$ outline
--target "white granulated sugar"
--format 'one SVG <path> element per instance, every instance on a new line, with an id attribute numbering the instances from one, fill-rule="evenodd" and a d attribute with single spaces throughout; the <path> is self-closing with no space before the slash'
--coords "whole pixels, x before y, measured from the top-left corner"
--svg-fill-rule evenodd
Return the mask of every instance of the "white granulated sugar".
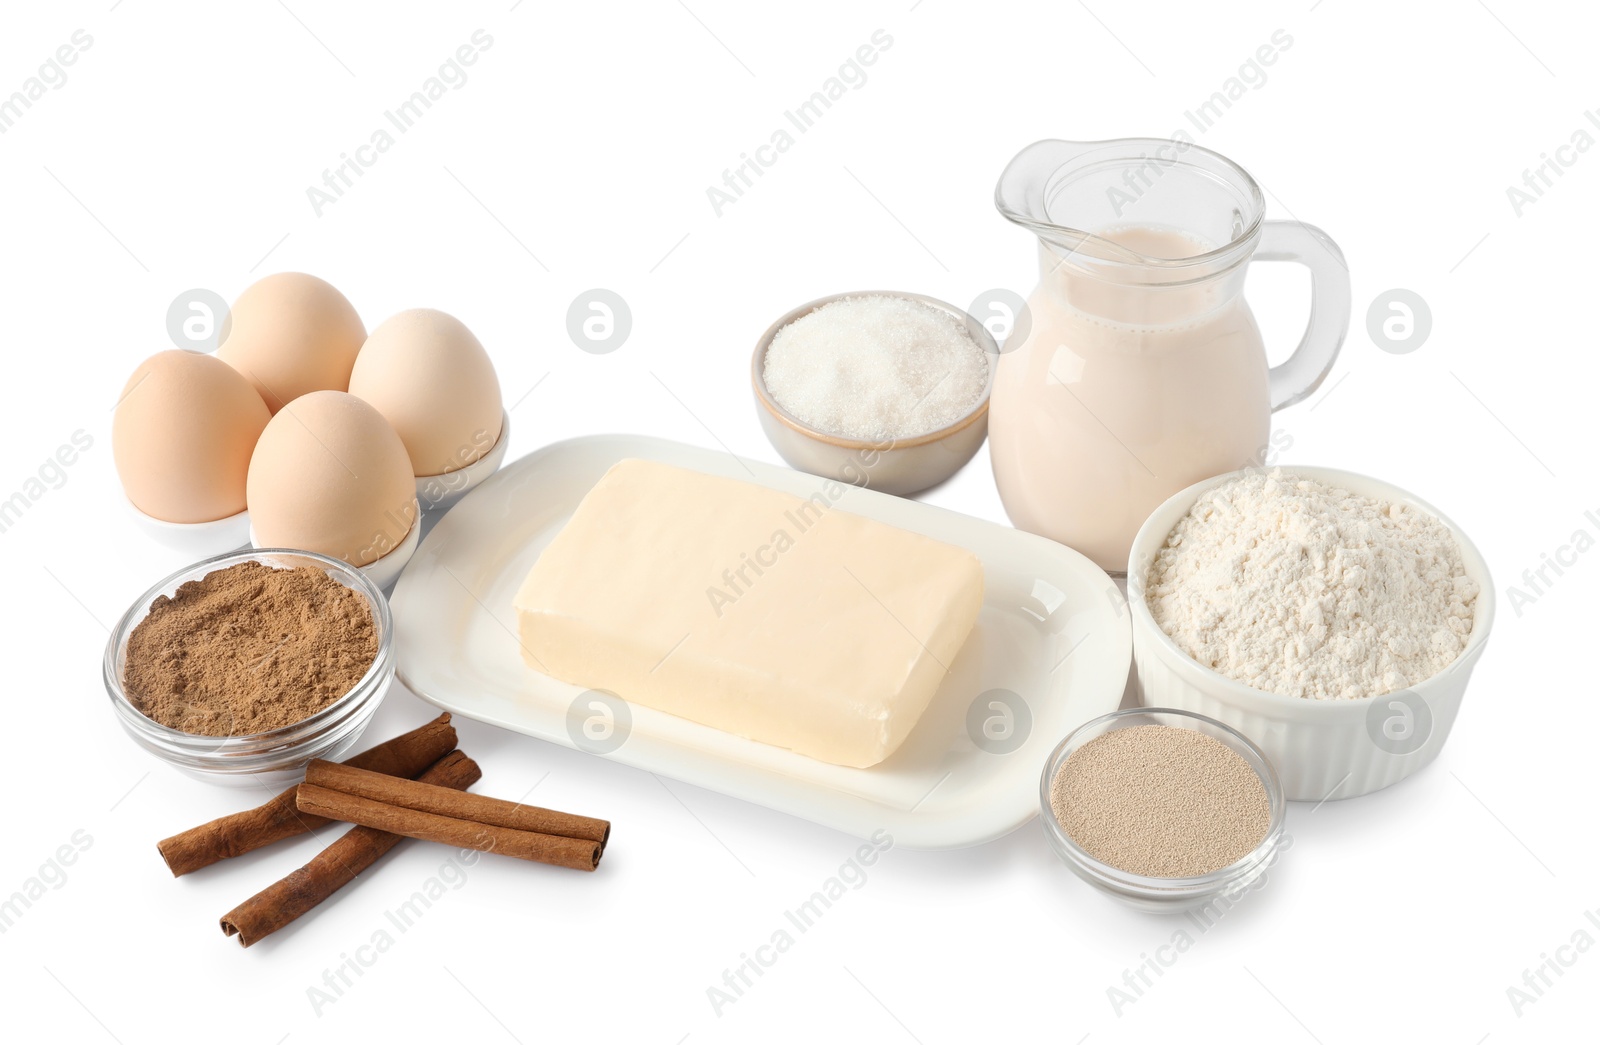
<path id="1" fill-rule="evenodd" d="M 842 437 L 869 440 L 905 438 L 937 431 L 963 418 L 979 403 L 988 380 L 989 359 L 959 319 L 943 310 L 915 300 L 881 295 L 841 299 L 823 306 L 780 329 L 766 352 L 763 375 L 768 391 L 784 409 L 812 428 Z"/>
<path id="2" fill-rule="evenodd" d="M 1174 528 L 1150 567 L 1145 599 L 1157 623 L 1188 655 L 1222 674 L 1261 690 L 1310 699 L 1358 698 L 1389 693 L 1422 682 L 1448 667 L 1463 651 L 1472 628 L 1478 585 L 1466 575 L 1461 551 L 1451 532 L 1436 518 L 1410 506 L 1362 497 L 1329 485 L 1276 471 L 1237 478 L 1206 492 Z"/>

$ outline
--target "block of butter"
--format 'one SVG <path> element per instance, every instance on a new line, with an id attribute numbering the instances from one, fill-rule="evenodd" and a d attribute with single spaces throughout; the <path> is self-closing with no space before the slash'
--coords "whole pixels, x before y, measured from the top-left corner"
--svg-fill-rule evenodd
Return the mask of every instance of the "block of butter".
<path id="1" fill-rule="evenodd" d="M 541 554 L 514 599 L 524 656 L 531 667 L 559 679 L 841 766 L 869 767 L 888 757 L 905 739 L 928 705 L 976 622 L 983 596 L 982 565 L 970 552 L 833 507 L 840 486 L 818 479 L 818 492 L 808 500 L 757 485 L 635 458 L 616 463 L 582 501 L 570 521 Z"/>

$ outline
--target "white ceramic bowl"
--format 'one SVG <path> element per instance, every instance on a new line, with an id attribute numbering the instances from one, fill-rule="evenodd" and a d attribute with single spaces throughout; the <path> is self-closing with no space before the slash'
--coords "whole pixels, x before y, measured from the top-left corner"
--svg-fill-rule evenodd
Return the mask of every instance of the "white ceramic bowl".
<path id="1" fill-rule="evenodd" d="M 1128 569 L 1137 685 L 1144 705 L 1181 708 L 1213 718 L 1233 727 L 1257 744 L 1273 763 L 1289 800 L 1314 802 L 1363 795 L 1396 783 L 1430 763 L 1443 747 L 1458 712 L 1471 673 L 1484 649 L 1494 616 L 1496 593 L 1484 558 L 1459 527 L 1431 505 L 1396 486 L 1356 473 L 1320 467 L 1282 466 L 1285 474 L 1323 481 L 1360 495 L 1411 505 L 1438 518 L 1458 540 L 1468 576 L 1479 585 L 1474 622 L 1465 650 L 1445 671 L 1403 691 L 1360 699 L 1311 700 L 1264 692 L 1221 675 L 1191 658 L 1157 626 L 1145 600 L 1147 572 L 1170 531 L 1205 491 L 1249 472 L 1232 472 L 1192 485 L 1167 500 L 1146 520 L 1134 539 Z"/>
<path id="2" fill-rule="evenodd" d="M 415 552 L 420 542 L 422 526 L 422 518 L 419 504 L 414 499 L 413 506 L 414 521 L 406 535 L 395 548 L 378 559 L 359 568 L 377 588 L 387 591 L 395 582 Z M 250 534 L 250 544 L 257 549 L 262 548 L 252 528 Z"/>
<path id="3" fill-rule="evenodd" d="M 479 459 L 457 470 L 436 475 L 416 477 L 416 494 L 421 508 L 426 511 L 443 511 L 451 507 L 467 493 L 495 472 L 504 460 L 509 443 L 509 412 L 503 410 L 500 435 L 495 445 Z"/>
<path id="4" fill-rule="evenodd" d="M 127 511 L 145 534 L 164 546 L 180 551 L 193 558 L 201 558 L 247 546 L 250 542 L 248 511 L 244 511 L 218 520 L 198 523 L 176 523 L 158 519 L 141 511 L 124 495 L 122 499 Z"/>
<path id="5" fill-rule="evenodd" d="M 797 470 L 901 496 L 923 491 L 951 477 L 974 456 L 986 438 L 989 401 L 999 349 L 989 332 L 962 309 L 925 295 L 895 291 L 861 291 L 820 298 L 790 311 L 770 326 L 756 345 L 752 361 L 752 381 L 760 422 L 769 441 L 786 463 Z M 977 404 L 967 415 L 943 429 L 922 435 L 880 442 L 839 437 L 810 427 L 780 406 L 764 384 L 765 354 L 777 332 L 800 317 L 836 300 L 880 295 L 913 300 L 946 311 L 962 322 L 988 358 L 989 379 Z"/>

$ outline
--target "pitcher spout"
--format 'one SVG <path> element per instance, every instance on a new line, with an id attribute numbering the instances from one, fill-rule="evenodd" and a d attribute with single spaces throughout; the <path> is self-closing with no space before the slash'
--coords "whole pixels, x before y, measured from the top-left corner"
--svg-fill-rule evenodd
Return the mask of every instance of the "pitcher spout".
<path id="1" fill-rule="evenodd" d="M 1021 150 L 1005 167 L 995 188 L 995 205 L 1002 215 L 1012 222 L 1037 231 L 1061 228 L 1051 221 L 1046 197 L 1052 175 L 1073 164 L 1100 143 L 1080 142 L 1056 139 L 1044 139 L 1033 143 Z M 1061 229 L 1069 232 L 1083 230 Z"/>
<path id="2" fill-rule="evenodd" d="M 995 190 L 995 206 L 1006 219 L 1033 232 L 1046 242 L 1067 251 L 1077 251 L 1093 238 L 1091 230 L 1064 223 L 1060 214 L 1053 214 L 1050 205 L 1052 182 L 1058 172 L 1072 168 L 1100 143 L 1047 139 L 1035 142 L 1021 150 L 1003 170 Z"/>

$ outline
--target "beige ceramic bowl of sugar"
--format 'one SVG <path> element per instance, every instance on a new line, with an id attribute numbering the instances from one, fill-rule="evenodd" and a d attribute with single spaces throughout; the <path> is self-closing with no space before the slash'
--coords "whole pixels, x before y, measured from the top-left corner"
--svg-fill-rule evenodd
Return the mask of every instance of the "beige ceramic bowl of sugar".
<path id="1" fill-rule="evenodd" d="M 1462 653 L 1439 674 L 1394 693 L 1350 699 L 1312 699 L 1267 692 L 1237 681 L 1197 662 L 1160 628 L 1146 603 L 1147 578 L 1155 558 L 1174 527 L 1206 491 L 1252 472 L 1232 472 L 1189 486 L 1166 501 L 1147 519 L 1134 538 L 1128 569 L 1128 602 L 1131 610 L 1137 687 L 1145 706 L 1182 708 L 1225 722 L 1256 743 L 1273 763 L 1289 800 L 1314 802 L 1363 795 L 1395 784 L 1430 763 L 1444 746 L 1457 715 L 1472 672 L 1485 647 L 1494 616 L 1495 594 L 1487 563 L 1462 530 L 1432 506 L 1397 486 L 1360 474 L 1323 467 L 1283 466 L 1284 474 L 1322 482 L 1365 497 L 1409 505 L 1436 518 L 1455 536 L 1467 575 L 1478 587 L 1471 630 Z"/>
<path id="2" fill-rule="evenodd" d="M 828 296 L 795 308 L 772 324 L 757 343 L 752 360 L 752 382 L 760 422 L 769 441 L 787 464 L 800 471 L 901 496 L 923 491 L 950 478 L 975 455 L 987 436 L 988 407 L 999 350 L 989 332 L 962 309 L 925 295 L 894 291 L 861 291 Z M 859 439 L 836 435 L 807 424 L 783 407 L 769 390 L 764 377 L 768 350 L 779 331 L 824 306 L 842 300 L 878 297 L 896 298 L 920 303 L 944 311 L 959 320 L 984 354 L 989 372 L 981 395 L 967 415 L 942 428 L 919 435 L 879 440 Z"/>

